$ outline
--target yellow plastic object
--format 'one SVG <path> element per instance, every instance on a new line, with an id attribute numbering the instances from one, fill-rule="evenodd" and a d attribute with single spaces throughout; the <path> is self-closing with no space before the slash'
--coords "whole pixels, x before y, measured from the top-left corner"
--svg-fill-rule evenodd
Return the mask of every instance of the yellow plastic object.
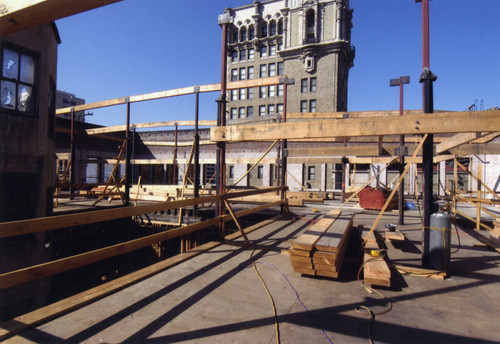
<path id="1" fill-rule="evenodd" d="M 315 208 L 311 210 L 314 212 L 318 212 L 319 210 Z"/>
<path id="2" fill-rule="evenodd" d="M 370 254 L 372 257 L 378 257 L 376 258 L 380 257 L 380 251 L 378 250 L 372 250 L 371 249 Z"/>

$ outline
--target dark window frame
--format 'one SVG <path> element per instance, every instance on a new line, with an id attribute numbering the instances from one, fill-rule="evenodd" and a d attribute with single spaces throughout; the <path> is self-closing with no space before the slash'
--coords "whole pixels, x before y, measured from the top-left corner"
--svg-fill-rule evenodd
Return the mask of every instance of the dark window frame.
<path id="1" fill-rule="evenodd" d="M 0 40 L 0 63 L 1 67 L 0 74 L 0 87 L 3 80 L 14 83 L 16 84 L 15 103 L 14 110 L 0 105 L 0 112 L 5 113 L 33 118 L 38 118 L 39 114 L 39 99 L 38 94 L 40 82 L 40 54 L 37 52 L 13 43 Z M 18 55 L 18 65 L 17 78 L 14 79 L 3 76 L 4 49 L 15 51 Z M 33 84 L 28 83 L 20 80 L 20 72 L 21 74 L 20 61 L 21 55 L 26 55 L 32 57 L 34 60 L 34 76 Z M 24 85 L 32 88 L 32 92 L 31 94 L 32 100 L 31 111 L 25 111 L 17 110 L 18 85 Z M 1 87 L 0 92 L 2 92 Z"/>

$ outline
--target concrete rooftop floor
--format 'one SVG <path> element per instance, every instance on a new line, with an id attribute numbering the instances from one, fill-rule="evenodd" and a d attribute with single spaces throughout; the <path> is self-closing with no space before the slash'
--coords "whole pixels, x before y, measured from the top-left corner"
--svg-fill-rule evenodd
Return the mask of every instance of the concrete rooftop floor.
<path id="1" fill-rule="evenodd" d="M 113 343 L 122 342 L 145 343 L 276 343 L 274 319 L 271 303 L 251 264 L 251 249 L 233 245 L 224 244 L 172 268 L 114 294 L 34 328 L 25 331 L 10 339 L 5 343 Z M 445 281 L 413 276 L 402 276 L 392 268 L 392 288 L 376 288 L 392 301 L 394 308 L 388 313 L 376 317 L 372 327 L 372 336 L 375 343 L 498 343 L 500 336 L 498 321 L 500 317 L 500 255 L 486 247 L 475 247 L 476 240 L 460 229 L 461 249 L 451 257 L 450 276 Z M 275 300 L 282 343 L 329 343 L 322 331 L 335 343 L 368 343 L 368 318 L 355 312 L 354 307 L 360 304 L 372 306 L 376 312 L 386 304 L 366 292 L 356 279 L 356 274 L 361 262 L 352 254 L 344 260 L 339 280 L 305 277 L 293 272 L 288 255 L 282 249 L 289 249 L 290 241 L 304 231 L 309 224 L 307 220 L 315 217 L 310 208 L 300 210 L 292 209 L 299 216 L 294 219 L 279 220 L 251 233 L 249 239 L 261 245 L 273 246 L 271 250 L 255 250 L 253 257 L 262 276 Z M 400 229 L 408 237 L 404 245 L 387 244 L 389 259 L 394 263 L 419 266 L 420 258 L 420 219 L 417 211 L 406 212 L 406 225 Z M 357 212 L 353 225 L 368 231 L 378 213 L 354 209 L 346 210 Z M 383 228 L 385 223 L 397 223 L 397 213 L 387 213 L 378 227 Z M 452 251 L 457 248 L 457 238 L 454 230 L 452 236 Z M 315 206 L 322 213 L 326 213 L 329 206 Z M 297 292 L 298 296 L 287 281 L 285 275 Z M 303 309 L 298 297 L 308 310 Z"/>

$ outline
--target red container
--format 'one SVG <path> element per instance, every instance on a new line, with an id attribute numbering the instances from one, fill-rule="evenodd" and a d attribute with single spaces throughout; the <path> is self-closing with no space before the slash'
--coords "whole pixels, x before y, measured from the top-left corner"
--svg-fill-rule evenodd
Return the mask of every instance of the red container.
<path id="1" fill-rule="evenodd" d="M 363 209 L 381 210 L 383 207 L 390 193 L 390 190 L 378 188 L 375 188 L 368 186 L 361 190 L 358 194 L 360 205 Z M 397 199 L 396 194 L 392 200 L 387 209 L 392 209 L 396 200 L 397 205 Z"/>

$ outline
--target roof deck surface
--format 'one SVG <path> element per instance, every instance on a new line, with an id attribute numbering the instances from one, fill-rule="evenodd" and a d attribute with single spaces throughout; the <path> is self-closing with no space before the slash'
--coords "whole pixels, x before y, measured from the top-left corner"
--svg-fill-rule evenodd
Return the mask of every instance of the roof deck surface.
<path id="1" fill-rule="evenodd" d="M 56 343 L 60 342 L 107 343 L 125 342 L 144 343 L 276 343 L 275 324 L 271 303 L 251 263 L 252 249 L 233 244 L 222 244 L 209 251 L 125 289 L 32 329 L 26 330 L 5 342 L 10 343 Z M 460 230 L 461 249 L 451 257 L 450 277 L 444 281 L 414 276 L 402 276 L 392 268 L 392 288 L 376 288 L 392 301 L 393 309 L 388 313 L 376 317 L 372 327 L 372 339 L 379 343 L 497 343 L 499 334 L 497 320 L 500 314 L 500 256 L 486 247 L 475 247 L 476 240 Z M 307 220 L 319 215 L 308 212 L 291 219 L 279 220 L 249 234 L 249 239 L 261 245 L 269 246 L 269 250 L 256 249 L 253 258 L 276 303 L 281 343 L 328 343 L 325 333 L 333 343 L 367 343 L 369 319 L 355 312 L 354 307 L 360 304 L 373 306 L 374 310 L 381 310 L 386 304 L 366 292 L 356 279 L 356 274 L 361 262 L 349 251 L 342 267 L 339 279 L 305 277 L 293 272 L 286 249 L 290 247 L 290 240 L 298 236 L 310 224 Z M 420 219 L 417 211 L 406 212 L 406 225 L 401 229 L 408 239 L 396 248 L 391 242 L 387 244 L 389 258 L 395 263 L 418 266 L 420 259 Z M 350 209 L 359 213 L 354 218 L 354 225 L 368 231 L 377 213 Z M 386 223 L 396 223 L 398 214 L 388 213 L 381 222 L 380 229 Z M 452 234 L 452 251 L 457 248 L 456 233 Z M 320 207 L 320 213 L 325 214 L 328 207 Z"/>

